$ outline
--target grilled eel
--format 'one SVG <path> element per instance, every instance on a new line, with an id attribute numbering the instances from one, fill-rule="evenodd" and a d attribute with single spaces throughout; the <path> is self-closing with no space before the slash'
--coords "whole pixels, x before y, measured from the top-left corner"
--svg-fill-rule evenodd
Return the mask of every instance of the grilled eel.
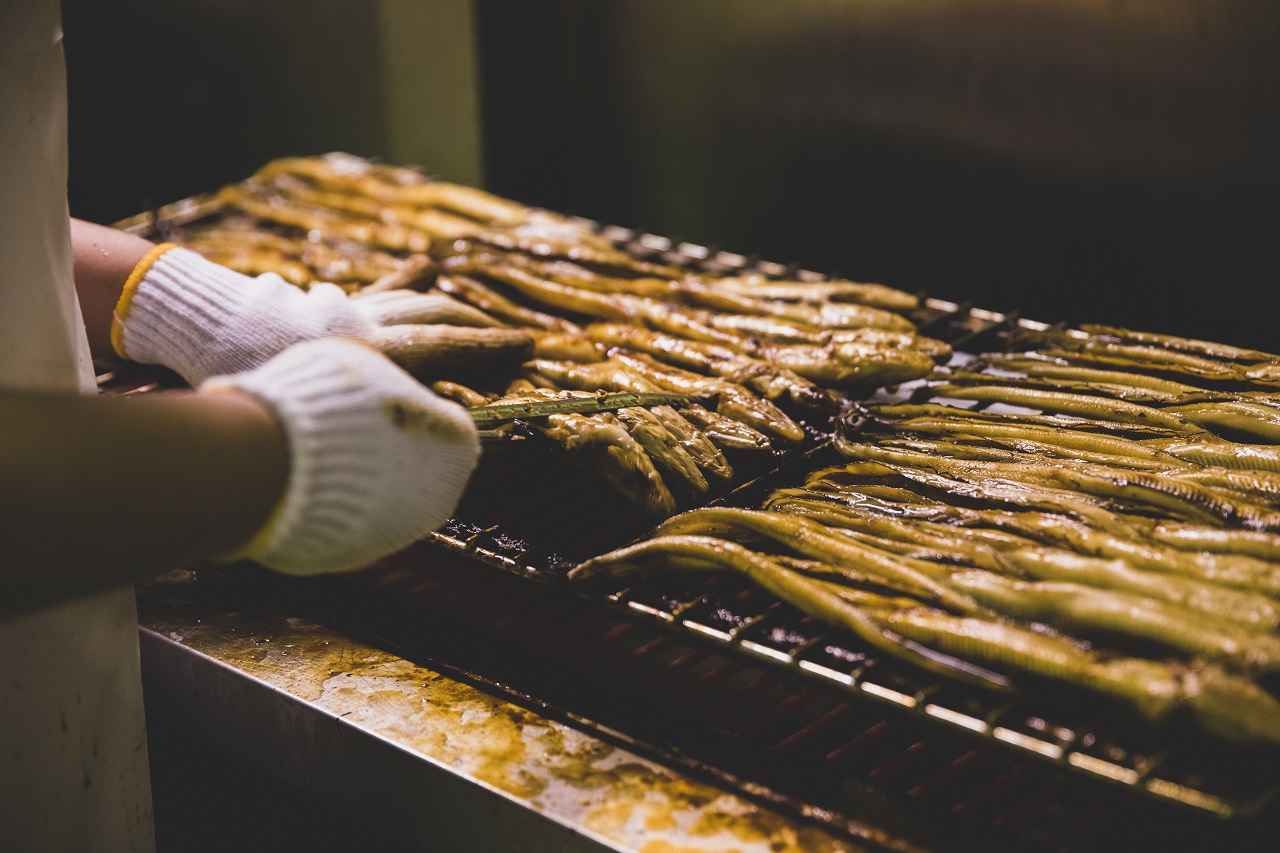
<path id="1" fill-rule="evenodd" d="M 850 509 L 881 509 L 883 513 L 948 522 L 957 526 L 997 529 L 1089 556 L 1124 560 L 1136 568 L 1186 577 L 1217 585 L 1280 597 L 1280 567 L 1246 553 L 1187 549 L 1187 543 L 1160 541 L 1143 533 L 1147 519 L 1119 514 L 1069 491 L 986 480 L 978 483 L 956 480 L 931 470 L 878 466 L 910 487 L 865 486 L 866 475 L 843 468 L 824 469 L 810 475 L 805 487 L 844 502 Z M 921 490 L 940 496 L 933 499 L 917 492 Z M 974 502 L 991 508 L 973 508 Z"/>
<path id="2" fill-rule="evenodd" d="M 652 456 L 618 418 L 607 412 L 592 415 L 574 414 L 552 415 L 538 420 L 532 427 L 573 455 L 591 459 L 591 467 L 619 492 L 651 514 L 660 517 L 669 515 L 676 510 L 676 502 L 667 484 L 655 466 Z M 508 394 L 491 402 L 497 404 L 555 399 L 558 394 L 516 382 Z M 679 447 L 679 443 L 672 441 L 670 447 Z"/>
<path id="3" fill-rule="evenodd" d="M 979 616 L 959 616 L 923 606 L 904 607 L 895 599 L 859 591 L 842 592 L 839 588 L 788 569 L 785 564 L 730 541 L 704 536 L 663 536 L 586 561 L 570 574 L 576 580 L 604 577 L 619 578 L 666 569 L 727 570 L 741 574 L 814 617 L 848 630 L 873 648 L 936 673 L 997 688 L 1010 686 L 1006 676 L 1057 681 L 1123 702 L 1150 720 L 1161 721 L 1177 712 L 1186 713 L 1202 728 L 1227 739 L 1280 745 L 1280 701 L 1250 681 L 1209 663 L 1195 666 L 1101 653 L 1069 637 L 1058 636 Z"/>
<path id="4" fill-rule="evenodd" d="M 989 615 L 993 612 L 1022 621 L 1042 622 L 1072 634 L 1128 637 L 1251 671 L 1272 671 L 1280 667 L 1280 639 L 1263 630 L 1262 619 L 1246 624 L 1224 624 L 1218 613 L 1204 613 L 1167 597 L 1155 598 L 1113 587 L 1102 590 L 1071 580 L 1025 580 L 991 571 L 951 567 L 935 558 L 948 552 L 943 542 L 925 560 L 884 547 L 877 538 L 852 539 L 806 518 L 773 512 L 730 509 L 703 509 L 682 514 L 658 527 L 653 535 L 691 535 L 714 536 L 738 542 L 763 538 L 771 544 L 818 561 L 824 577 L 844 579 L 852 568 L 854 583 L 873 583 L 926 604 L 966 615 Z M 1264 611 L 1275 623 L 1276 609 L 1272 605 Z"/>

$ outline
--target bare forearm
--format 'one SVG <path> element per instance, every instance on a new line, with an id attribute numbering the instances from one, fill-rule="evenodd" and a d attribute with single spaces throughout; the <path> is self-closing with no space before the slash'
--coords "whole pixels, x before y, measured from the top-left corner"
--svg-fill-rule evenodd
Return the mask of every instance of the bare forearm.
<path id="1" fill-rule="evenodd" d="M 0 615 L 131 581 L 194 560 L 230 553 L 262 527 L 284 489 L 288 456 L 283 436 L 268 409 L 255 398 L 239 393 L 207 394 L 179 393 L 120 398 L 37 395 L 0 392 L 0 529 Z"/>
<path id="2" fill-rule="evenodd" d="M 109 227 L 72 219 L 71 224 L 75 284 L 89 339 L 91 353 L 96 358 L 113 356 L 110 338 L 112 316 L 128 276 L 154 244 L 147 240 Z"/>

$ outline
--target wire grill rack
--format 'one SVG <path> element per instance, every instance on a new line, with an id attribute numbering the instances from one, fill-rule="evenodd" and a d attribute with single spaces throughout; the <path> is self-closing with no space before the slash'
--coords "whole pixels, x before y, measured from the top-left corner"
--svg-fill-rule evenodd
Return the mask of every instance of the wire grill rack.
<path id="1" fill-rule="evenodd" d="M 939 681 L 865 651 L 853 637 L 824 625 L 741 580 L 661 578 L 620 588 L 579 591 L 637 619 L 826 687 L 853 694 L 892 709 L 1135 792 L 1226 819 L 1254 815 L 1280 794 L 1280 769 L 1273 756 L 1211 742 L 1179 724 L 1155 728 L 1120 709 L 1055 694 L 1051 684 L 1037 695 L 1004 696 Z M 651 526 L 622 507 L 601 510 L 571 496 L 578 485 L 550 471 L 532 475 L 552 484 L 553 495 L 539 489 L 539 509 L 524 501 L 504 506 L 492 497 L 497 484 L 482 483 L 454 521 L 430 537 L 439 546 L 537 581 L 558 584 L 579 561 L 640 537 Z M 1014 329 L 1047 330 L 1055 325 L 925 296 L 912 318 L 920 332 L 949 342 L 957 351 L 974 353 L 999 347 L 1004 334 Z M 614 226 L 595 226 L 598 231 L 638 257 L 686 264 L 717 273 L 757 272 L 767 276 L 822 281 L 826 275 Z M 817 440 L 802 455 L 777 460 L 773 468 L 710 503 L 755 508 L 772 489 L 798 483 L 807 471 L 839 459 L 827 441 Z M 519 492 L 520 473 L 507 466 L 499 477 L 510 492 Z M 558 518 L 547 518 L 547 504 L 558 507 Z M 566 518 L 578 520 L 567 532 L 560 528 Z"/>
<path id="2" fill-rule="evenodd" d="M 1220 818 L 1242 818 L 1260 813 L 1280 794 L 1280 764 L 1272 754 L 1212 742 L 1176 722 L 1156 728 L 1119 709 L 1056 694 L 1052 684 L 1033 695 L 998 695 L 924 676 L 905 665 L 869 654 L 851 636 L 823 625 L 744 582 L 727 578 L 660 579 L 613 590 L 572 586 L 573 592 L 646 624 L 783 673 L 980 740 L 1126 790 Z M 454 519 L 428 538 L 436 546 L 542 584 L 566 584 L 565 575 L 576 563 L 641 537 L 653 524 L 620 499 L 584 486 L 582 475 L 567 474 L 560 463 L 516 452 L 499 454 L 499 462 L 481 467 Z M 754 272 L 773 277 L 822 282 L 823 274 L 629 229 L 577 219 L 637 257 L 677 263 L 714 273 Z M 920 305 L 911 318 L 921 333 L 949 342 L 959 353 L 998 348 L 1003 334 L 1014 329 L 1041 330 L 1064 327 L 921 295 Z M 747 481 L 711 503 L 755 507 L 769 490 L 801 480 L 806 470 L 837 458 L 819 430 L 801 452 L 777 457 L 747 473 Z M 167 225 L 180 225 L 218 214 L 218 203 L 198 196 L 128 220 L 120 226 L 143 234 L 164 235 Z"/>

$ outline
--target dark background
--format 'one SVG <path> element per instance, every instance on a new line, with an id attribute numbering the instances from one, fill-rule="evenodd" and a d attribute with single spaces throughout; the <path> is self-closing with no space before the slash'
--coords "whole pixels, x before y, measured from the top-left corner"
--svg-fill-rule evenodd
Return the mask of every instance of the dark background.
<path id="1" fill-rule="evenodd" d="M 1126 2 L 1122 0 L 916 0 L 809 0 L 781 4 L 756 0 L 477 1 L 473 4 L 487 187 L 519 200 L 742 252 L 1051 321 L 1108 322 L 1279 350 L 1273 310 L 1280 266 L 1280 6 L 1261 0 Z M 129 2 L 108 7 L 72 0 L 64 4 L 71 97 L 72 210 L 105 222 L 243 177 L 271 157 L 339 149 L 385 159 L 389 152 L 382 85 L 373 69 L 383 45 L 368 2 Z"/>
<path id="2" fill-rule="evenodd" d="M 63 0 L 63 22 L 68 71 L 69 125 L 69 197 L 72 215 L 107 223 L 245 178 L 272 157 L 340 150 L 375 156 L 386 150 L 386 133 L 381 121 L 377 31 L 368 3 L 336 0 L 266 3 L 249 0 L 131 0 L 109 3 Z"/>

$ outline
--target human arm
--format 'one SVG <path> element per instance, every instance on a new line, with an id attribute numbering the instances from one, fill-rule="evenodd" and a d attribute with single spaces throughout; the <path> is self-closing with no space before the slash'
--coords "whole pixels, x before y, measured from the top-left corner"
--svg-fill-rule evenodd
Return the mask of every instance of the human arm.
<path id="1" fill-rule="evenodd" d="M 479 441 L 472 420 L 459 405 L 440 399 L 366 344 L 336 338 L 297 344 L 249 372 L 207 379 L 195 394 L 153 395 L 110 399 L 0 392 L 0 521 L 0 615 L 124 582 L 193 559 L 234 555 L 295 576 L 359 568 L 426 535 L 448 519 L 480 455 Z"/>
<path id="2" fill-rule="evenodd" d="M 490 327 L 501 325 L 490 317 L 445 295 L 395 291 L 351 299 L 334 284 L 318 282 L 303 290 L 270 273 L 251 278 L 204 259 L 193 252 L 162 243 L 159 247 L 133 235 L 75 220 L 71 221 L 76 285 L 94 356 L 112 355 L 171 368 L 194 386 L 210 376 L 244 371 L 258 366 L 295 343 L 338 336 L 355 337 L 375 344 L 409 371 L 426 372 L 483 362 L 518 362 L 530 356 L 533 340 L 522 330 Z"/>
<path id="3" fill-rule="evenodd" d="M 130 582 L 190 561 L 224 555 L 245 544 L 264 524 L 285 488 L 288 460 L 285 438 L 267 405 L 246 393 L 201 394 L 182 392 L 110 398 L 0 391 L 0 528 L 0 567 L 0 616 Z"/>
<path id="4" fill-rule="evenodd" d="M 125 283 L 136 266 L 156 245 L 150 241 L 124 231 L 72 218 L 71 235 L 75 286 L 89 340 L 91 354 L 96 359 L 116 356 L 111 343 L 112 318 Z"/>

